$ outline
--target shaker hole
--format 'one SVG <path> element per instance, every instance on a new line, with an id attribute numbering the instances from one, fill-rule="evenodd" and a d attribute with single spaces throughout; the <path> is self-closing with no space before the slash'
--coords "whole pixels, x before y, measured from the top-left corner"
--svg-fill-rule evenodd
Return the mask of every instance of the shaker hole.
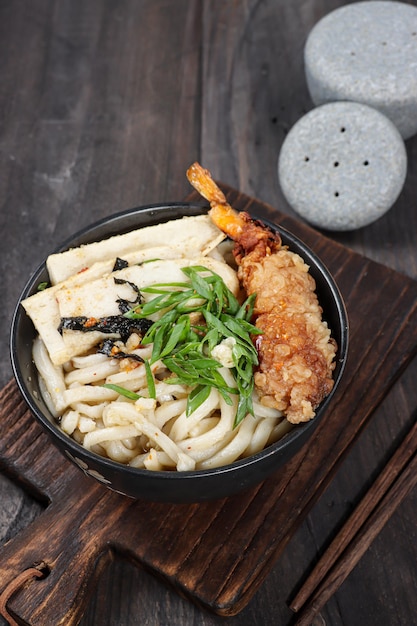
<path id="1" fill-rule="evenodd" d="M 305 156 L 304 160 L 305 162 L 309 162 L 310 158 L 307 156 Z"/>
<path id="2" fill-rule="evenodd" d="M 369 161 L 367 160 L 366 159 L 363 163 L 364 166 L 368 166 L 369 165 Z"/>
<path id="3" fill-rule="evenodd" d="M 337 161 L 335 161 L 333 165 L 335 166 L 333 167 L 338 167 L 339 166 L 339 162 Z"/>
<path id="4" fill-rule="evenodd" d="M 346 129 L 345 127 L 341 127 L 340 130 L 341 133 L 343 133 L 347 130 Z"/>
<path id="5" fill-rule="evenodd" d="M 335 191 L 334 194 L 335 197 L 339 197 L 339 192 L 337 191 Z"/>

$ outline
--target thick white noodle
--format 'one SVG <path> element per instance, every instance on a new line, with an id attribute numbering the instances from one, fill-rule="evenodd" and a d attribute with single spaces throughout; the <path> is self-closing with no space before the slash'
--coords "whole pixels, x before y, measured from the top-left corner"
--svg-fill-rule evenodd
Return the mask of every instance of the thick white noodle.
<path id="1" fill-rule="evenodd" d="M 61 415 L 61 428 L 85 447 L 118 462 L 153 470 L 179 470 L 208 469 L 231 463 L 235 460 L 255 453 L 285 434 L 290 427 L 277 411 L 261 405 L 254 394 L 255 417 L 248 415 L 237 428 L 233 428 L 238 396 L 232 396 L 232 405 L 228 404 L 217 390 L 212 389 L 206 401 L 190 416 L 186 416 L 188 388 L 181 385 L 171 385 L 163 381 L 156 381 L 156 399 L 149 398 L 144 364 L 120 371 L 120 362 L 102 355 L 89 355 L 75 358 L 64 367 L 53 365 L 41 340 L 37 339 L 34 346 L 34 359 L 55 409 L 55 415 Z M 138 394 L 139 399 L 134 402 L 119 395 L 117 391 L 103 387 L 104 382 L 117 384 Z M 229 386 L 235 385 L 230 369 L 221 368 L 220 372 Z M 153 374 L 164 373 L 163 363 L 158 362 L 152 365 Z"/>
<path id="2" fill-rule="evenodd" d="M 198 422 L 211 413 L 220 406 L 220 396 L 217 390 L 212 388 L 208 397 L 188 418 L 185 411 L 177 418 L 170 432 L 170 437 L 175 441 L 181 441 L 187 437 L 191 429 L 193 429 Z"/>
<path id="3" fill-rule="evenodd" d="M 69 435 L 72 435 L 78 425 L 80 416 L 79 412 L 75 410 L 70 410 L 63 414 L 60 424 L 63 431 Z"/>
<path id="4" fill-rule="evenodd" d="M 263 449 L 266 445 L 275 424 L 276 420 L 260 418 L 257 423 L 246 448 L 242 452 L 242 456 L 246 457 L 250 456 Z"/>
<path id="5" fill-rule="evenodd" d="M 142 416 L 140 414 L 138 421 L 134 423 L 142 433 L 146 435 L 172 459 L 176 463 L 178 471 L 195 470 L 195 462 L 190 456 L 181 450 L 174 441 L 173 441 L 156 426 L 148 421 Z"/>
<path id="6" fill-rule="evenodd" d="M 83 385 L 93 383 L 104 379 L 119 371 L 119 365 L 116 359 L 109 359 L 105 357 L 106 361 L 97 363 L 96 365 L 91 365 L 88 367 L 84 367 L 80 369 L 74 369 L 65 375 L 65 382 L 67 386 L 77 383 Z"/>
<path id="7" fill-rule="evenodd" d="M 195 437 L 190 437 L 181 441 L 181 447 L 186 450 L 191 456 L 194 451 L 202 450 L 212 446 L 223 439 L 229 433 L 233 431 L 233 425 L 237 407 L 237 395 L 231 396 L 232 401 L 231 405 L 227 404 L 223 397 L 216 391 L 214 392 L 218 394 L 221 415 L 220 419 L 214 428 L 203 434 Z M 226 368 L 218 368 L 220 372 L 229 386 L 233 387 L 235 383 L 231 372 Z"/>
<path id="8" fill-rule="evenodd" d="M 89 404 L 81 402 L 76 402 L 72 404 L 73 409 L 79 413 L 79 414 L 83 414 L 95 420 L 101 419 L 103 412 L 104 408 L 107 404 L 106 402 L 97 404 Z"/>
<path id="9" fill-rule="evenodd" d="M 64 404 L 63 409 L 75 403 L 80 402 L 99 402 L 115 400 L 118 396 L 118 392 L 100 386 L 92 385 L 79 385 L 81 386 L 72 387 L 65 390 L 63 394 L 63 400 Z"/>
<path id="10" fill-rule="evenodd" d="M 67 406 L 64 397 L 66 388 L 63 371 L 63 367 L 53 365 L 43 341 L 38 336 L 33 343 L 33 359 L 37 369 L 43 381 L 51 401 L 54 408 L 54 418 L 61 414 L 63 409 Z"/>
<path id="11" fill-rule="evenodd" d="M 181 415 L 185 412 L 187 403 L 187 398 L 184 397 L 176 400 L 172 400 L 164 402 L 160 406 L 156 408 L 155 413 L 155 422 L 158 427 L 162 429 L 166 423 L 170 421 L 173 417 L 179 419 L 177 415 Z"/>
<path id="12" fill-rule="evenodd" d="M 108 457 L 115 461 L 126 464 L 130 462 L 137 454 L 137 450 L 135 447 L 133 450 L 124 444 L 122 440 L 113 440 L 108 442 L 104 442 L 100 445 L 102 445 Z"/>
<path id="13" fill-rule="evenodd" d="M 240 457 L 244 451 L 248 446 L 256 424 L 255 420 L 251 415 L 247 415 L 241 423 L 239 427 L 238 431 L 228 444 L 223 447 L 216 453 L 207 459 L 200 462 L 198 467 L 201 469 L 208 469 L 231 463 Z"/>
<path id="14" fill-rule="evenodd" d="M 123 426 L 114 426 L 95 430 L 86 434 L 83 443 L 84 447 L 89 450 L 95 445 L 105 442 L 119 440 L 131 437 L 134 437 L 138 435 L 138 430 L 134 424 L 133 425 Z"/>

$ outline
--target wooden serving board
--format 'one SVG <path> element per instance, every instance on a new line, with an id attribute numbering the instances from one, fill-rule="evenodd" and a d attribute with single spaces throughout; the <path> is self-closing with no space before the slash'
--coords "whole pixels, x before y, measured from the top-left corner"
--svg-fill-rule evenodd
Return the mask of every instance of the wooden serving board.
<path id="1" fill-rule="evenodd" d="M 345 299 L 350 320 L 350 351 L 345 375 L 328 411 L 309 442 L 294 458 L 263 484 L 235 497 L 201 504 L 173 505 L 135 501 L 112 492 L 85 476 L 59 453 L 26 409 L 12 380 L 0 394 L 0 469 L 48 503 L 43 513 L 28 527 L 0 549 L 0 592 L 21 572 L 43 561 L 50 573 L 43 578 L 30 580 L 9 599 L 8 608 L 22 623 L 34 626 L 74 625 L 79 622 L 95 580 L 114 552 L 146 567 L 196 603 L 222 615 L 236 614 L 246 605 L 263 581 L 297 528 L 335 473 L 340 462 L 396 379 L 417 351 L 417 283 L 381 265 L 364 258 L 267 205 L 223 186 L 232 205 L 278 223 L 298 236 L 318 254 L 334 275 Z M 194 192 L 188 200 L 199 200 Z"/>

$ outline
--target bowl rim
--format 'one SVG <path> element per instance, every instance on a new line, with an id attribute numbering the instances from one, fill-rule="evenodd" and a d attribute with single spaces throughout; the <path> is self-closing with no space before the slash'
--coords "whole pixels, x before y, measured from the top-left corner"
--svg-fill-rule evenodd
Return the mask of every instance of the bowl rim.
<path id="1" fill-rule="evenodd" d="M 13 373 L 19 390 L 32 414 L 45 429 L 48 435 L 59 440 L 65 448 L 69 448 L 74 456 L 81 455 L 91 460 L 93 465 L 97 463 L 111 470 L 122 471 L 125 475 L 143 476 L 150 480 L 163 478 L 170 481 L 193 480 L 203 477 L 235 473 L 241 469 L 255 464 L 261 459 L 267 459 L 284 450 L 309 431 L 314 429 L 325 412 L 335 393 L 343 374 L 347 360 L 349 340 L 349 323 L 344 300 L 334 278 L 318 255 L 299 238 L 284 227 L 264 218 L 260 218 L 250 212 L 251 217 L 260 221 L 280 234 L 285 242 L 289 241 L 289 248 L 293 244 L 301 250 L 303 259 L 314 262 L 314 268 L 323 278 L 330 293 L 336 310 L 336 316 L 340 323 L 340 339 L 338 343 L 337 360 L 332 391 L 320 404 L 314 418 L 298 425 L 276 442 L 252 455 L 215 468 L 182 471 L 152 470 L 137 468 L 106 458 L 85 448 L 62 430 L 54 417 L 50 414 L 50 419 L 39 409 L 37 404 L 33 399 L 18 357 L 18 331 L 21 320 L 26 314 L 21 304 L 22 300 L 32 294 L 39 283 L 40 275 L 46 272 L 46 257 L 31 274 L 24 286 L 19 297 L 13 313 L 10 336 L 10 356 Z M 207 214 L 208 208 L 206 204 L 185 201 L 147 204 L 116 212 L 91 223 L 80 229 L 52 250 L 48 255 L 64 251 L 69 248 L 81 245 L 74 242 L 87 237 L 101 227 L 111 225 L 144 212 L 160 212 L 173 209 L 186 209 L 185 213 L 180 216 L 164 219 L 180 219 L 185 215 Z M 119 229 L 100 239 L 104 239 L 133 229 L 148 226 L 144 225 Z M 90 238 L 90 242 L 97 241 L 97 238 Z"/>

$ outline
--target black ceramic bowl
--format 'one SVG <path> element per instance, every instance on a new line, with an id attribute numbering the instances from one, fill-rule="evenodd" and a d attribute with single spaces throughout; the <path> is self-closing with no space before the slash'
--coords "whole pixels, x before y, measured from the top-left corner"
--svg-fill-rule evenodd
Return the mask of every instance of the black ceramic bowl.
<path id="1" fill-rule="evenodd" d="M 347 355 L 348 327 L 346 312 L 340 293 L 333 279 L 316 255 L 297 238 L 282 228 L 268 224 L 279 232 L 284 243 L 305 260 L 317 284 L 318 296 L 324 311 L 324 317 L 331 328 L 338 347 L 337 361 L 334 373 L 335 384 L 332 392 L 318 408 L 315 419 L 296 427 L 281 440 L 253 456 L 216 469 L 180 472 L 152 471 L 132 468 L 104 458 L 83 448 L 61 430 L 42 399 L 38 383 L 38 377 L 32 358 L 32 344 L 36 334 L 33 324 L 21 305 L 17 305 L 12 324 L 11 339 L 11 357 L 14 374 L 21 392 L 32 413 L 51 438 L 56 447 L 85 473 L 112 489 L 134 498 L 177 503 L 204 501 L 228 496 L 261 482 L 291 458 L 311 435 L 327 410 L 333 394 L 342 376 Z M 189 215 L 205 213 L 207 208 L 197 205 L 175 203 L 137 208 L 119 213 L 98 222 L 78 233 L 56 251 L 107 238 L 115 234 Z M 49 280 L 44 262 L 30 278 L 21 294 L 21 300 L 34 293 L 41 282 Z"/>

